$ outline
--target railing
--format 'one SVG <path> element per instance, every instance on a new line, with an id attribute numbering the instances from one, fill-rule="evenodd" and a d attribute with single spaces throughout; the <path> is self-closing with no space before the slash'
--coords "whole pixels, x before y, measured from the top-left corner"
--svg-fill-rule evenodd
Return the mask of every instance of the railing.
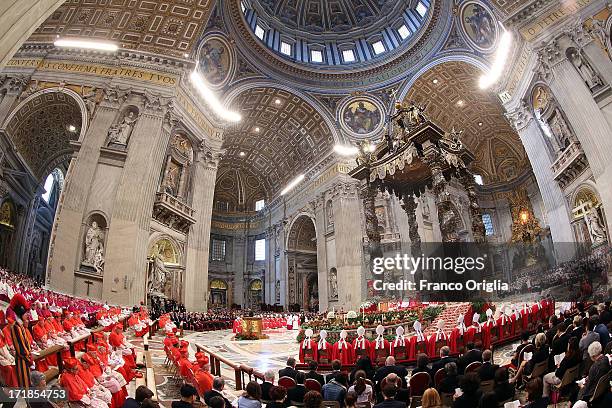
<path id="1" fill-rule="evenodd" d="M 213 376 L 221 376 L 221 362 L 234 371 L 236 390 L 239 391 L 243 389 L 243 385 L 253 380 L 253 378 L 262 382 L 264 381 L 264 375 L 259 371 L 245 364 L 237 364 L 225 358 L 203 346 L 196 343 L 197 350 L 203 352 L 209 356 L 210 366 L 210 371 Z M 245 376 L 248 376 L 248 381 L 245 381 Z"/>
<path id="2" fill-rule="evenodd" d="M 561 173 L 575 161 L 579 157 L 584 154 L 579 144 L 572 142 L 558 157 L 555 161 L 551 166 L 553 173 L 555 179 L 559 177 Z"/>
<path id="3" fill-rule="evenodd" d="M 161 203 L 165 204 L 175 210 L 190 218 L 194 218 L 195 211 L 175 197 L 171 195 L 164 192 L 156 192 L 156 204 Z"/>

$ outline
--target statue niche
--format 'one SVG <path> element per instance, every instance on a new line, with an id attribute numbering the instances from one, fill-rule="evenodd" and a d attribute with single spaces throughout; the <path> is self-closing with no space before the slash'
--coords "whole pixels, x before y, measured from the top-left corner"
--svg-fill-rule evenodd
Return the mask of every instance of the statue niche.
<path id="1" fill-rule="evenodd" d="M 137 107 L 130 105 L 124 109 L 116 123 L 111 126 L 108 131 L 108 147 L 123 149 L 127 147 L 130 137 L 135 125 L 138 120 L 140 115 Z"/>
<path id="2" fill-rule="evenodd" d="M 602 79 L 592 66 L 582 51 L 572 47 L 567 49 L 566 54 L 567 58 L 572 64 L 588 88 L 592 92 L 604 84 Z"/>
<path id="3" fill-rule="evenodd" d="M 544 133 L 551 138 L 550 142 L 554 151 L 561 153 L 573 143 L 578 143 L 578 140 L 568 123 L 564 114 L 551 94 L 549 89 L 542 85 L 537 85 L 532 92 L 532 104 L 535 115 L 541 126 L 545 129 Z"/>
<path id="4" fill-rule="evenodd" d="M 106 219 L 100 214 L 92 214 L 88 219 L 85 225 L 85 230 L 82 255 L 81 268 L 82 271 L 92 273 L 99 275 L 103 274 L 105 259 L 104 260 L 105 250 L 105 239 L 107 226 Z"/>
<path id="5" fill-rule="evenodd" d="M 181 300 L 181 283 L 182 281 L 179 251 L 173 242 L 166 238 L 161 238 L 154 243 L 150 248 L 148 254 L 147 293 L 151 297 L 155 297 L 168 298 L 177 300 Z"/>
<path id="6" fill-rule="evenodd" d="M 164 192 L 175 197 L 185 200 L 188 193 L 189 173 L 193 160 L 193 149 L 192 144 L 186 136 L 180 133 L 176 133 L 172 138 L 170 142 L 164 168 L 160 187 L 160 191 Z"/>

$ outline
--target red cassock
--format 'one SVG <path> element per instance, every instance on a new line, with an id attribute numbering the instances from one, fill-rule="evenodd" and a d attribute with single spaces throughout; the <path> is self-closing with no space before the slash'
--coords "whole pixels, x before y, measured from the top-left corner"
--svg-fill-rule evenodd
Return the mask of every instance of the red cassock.
<path id="1" fill-rule="evenodd" d="M 522 320 L 522 331 L 529 330 L 529 324 L 531 320 L 531 309 L 525 305 L 524 306 L 521 310 Z"/>
<path id="2" fill-rule="evenodd" d="M 484 343 L 482 329 L 480 325 L 471 325 L 467 330 L 464 336 L 466 343 L 473 342 L 477 348 L 482 348 Z"/>
<path id="3" fill-rule="evenodd" d="M 448 345 L 449 340 L 449 336 L 441 330 L 439 330 L 434 334 L 433 334 L 428 338 L 427 343 L 427 353 L 430 358 L 434 358 L 440 356 L 440 349 L 444 346 Z"/>
<path id="4" fill-rule="evenodd" d="M 7 365 L 5 366 L 0 366 L 0 372 L 4 381 L 4 384 L 10 387 L 16 387 L 18 386 L 16 374 L 16 370 L 15 365 Z M 4 336 L 0 335 L 0 348 L 6 346 L 6 343 L 4 339 Z"/>
<path id="5" fill-rule="evenodd" d="M 508 316 L 502 313 L 495 323 L 497 323 L 499 339 L 501 341 L 513 336 L 513 332 L 512 321 Z"/>
<path id="6" fill-rule="evenodd" d="M 490 349 L 493 342 L 499 342 L 499 333 L 500 331 L 496 321 L 491 318 L 482 324 L 482 337 L 483 349 Z"/>
<path id="7" fill-rule="evenodd" d="M 370 358 L 373 364 L 376 365 L 384 364 L 385 360 L 390 354 L 390 345 L 389 340 L 384 339 L 381 335 L 374 340 L 370 342 Z"/>
<path id="8" fill-rule="evenodd" d="M 102 368 L 102 364 L 96 352 L 95 355 L 90 355 L 93 353 L 87 352 L 82 356 L 82 360 L 89 365 L 89 369 L 96 379 L 102 376 L 103 372 Z"/>
<path id="9" fill-rule="evenodd" d="M 390 343 L 390 354 L 393 355 L 398 362 L 408 360 L 409 356 L 410 345 L 410 341 L 403 336 L 399 337 L 396 337 L 396 339 Z"/>
<path id="10" fill-rule="evenodd" d="M 449 342 L 449 346 L 451 353 L 458 353 L 463 352 L 466 344 L 465 333 L 466 330 L 465 327 L 455 327 L 451 332 Z"/>
<path id="11" fill-rule="evenodd" d="M 330 364 L 333 359 L 334 355 L 334 350 L 331 344 L 325 340 L 320 340 L 317 344 L 317 362 L 320 364 Z"/>
<path id="12" fill-rule="evenodd" d="M 213 376 L 208 372 L 202 369 L 195 371 L 194 376 L 196 384 L 196 388 L 200 396 L 203 396 L 205 392 L 212 390 L 213 380 Z"/>
<path id="13" fill-rule="evenodd" d="M 535 330 L 540 323 L 543 323 L 542 315 L 542 309 L 538 303 L 535 303 L 535 304 L 531 306 L 531 313 L 532 329 Z"/>
<path id="14" fill-rule="evenodd" d="M 240 333 L 242 330 L 241 322 L 238 320 L 234 320 L 233 325 L 233 333 Z"/>
<path id="15" fill-rule="evenodd" d="M 299 359 L 301 363 L 306 363 L 312 360 L 318 361 L 318 344 L 310 338 L 305 338 L 300 344 L 299 355 Z"/>
<path id="16" fill-rule="evenodd" d="M 422 354 L 427 354 L 427 342 L 423 336 L 421 339 L 418 339 L 419 336 L 412 336 L 409 340 L 409 354 L 408 356 L 409 360 L 415 360 L 419 354 L 424 353 Z"/>
<path id="17" fill-rule="evenodd" d="M 341 339 L 333 345 L 333 359 L 337 359 L 341 361 L 342 365 L 349 365 L 354 364 L 355 360 L 353 353 L 353 346 L 344 339 Z"/>
<path id="18" fill-rule="evenodd" d="M 370 357 L 371 353 L 371 346 L 370 341 L 363 336 L 359 336 L 353 340 L 353 345 L 352 343 L 353 349 L 354 359 L 356 360 L 360 358 L 360 356 L 366 356 Z"/>
<path id="19" fill-rule="evenodd" d="M 68 400 L 72 402 L 76 402 L 81 400 L 84 395 L 88 394 L 88 388 L 85 382 L 77 375 L 67 372 L 63 372 L 60 377 L 60 385 L 68 391 Z"/>

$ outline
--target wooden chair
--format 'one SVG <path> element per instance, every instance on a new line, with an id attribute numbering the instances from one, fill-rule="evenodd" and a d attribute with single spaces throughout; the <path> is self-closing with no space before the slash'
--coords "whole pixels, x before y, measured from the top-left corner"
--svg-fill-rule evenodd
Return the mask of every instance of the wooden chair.
<path id="1" fill-rule="evenodd" d="M 321 392 L 322 388 L 321 384 L 316 380 L 311 378 L 309 378 L 305 380 L 304 385 L 307 390 L 312 391 L 316 391 Z"/>
<path id="2" fill-rule="evenodd" d="M 303 407 L 304 405 L 304 403 L 302 402 L 290 401 L 290 406 Z"/>
<path id="3" fill-rule="evenodd" d="M 519 354 L 518 363 L 517 369 L 521 364 L 524 359 L 524 353 L 529 352 L 533 352 L 535 347 L 534 346 L 533 344 L 529 344 L 524 347 L 523 348 Z"/>
<path id="4" fill-rule="evenodd" d="M 561 395 L 564 387 L 574 383 L 578 379 L 579 375 L 580 363 L 575 366 L 567 369 L 566 370 L 560 384 L 558 385 L 553 385 L 552 390 L 552 394 L 551 396 L 555 406 L 560 402 L 568 401 L 570 399 L 565 398 Z"/>
<path id="5" fill-rule="evenodd" d="M 411 408 L 413 405 L 413 403 L 416 403 L 415 407 L 420 404 L 422 396 L 424 392 L 429 386 L 431 379 L 428 373 L 423 372 L 419 372 L 410 378 L 409 388 L 411 403 Z"/>
<path id="6" fill-rule="evenodd" d="M 548 368 L 548 359 L 546 360 L 536 364 L 533 368 L 531 374 L 527 377 L 530 379 L 541 377 L 547 372 Z"/>
<path id="7" fill-rule="evenodd" d="M 473 362 L 469 364 L 468 365 L 463 372 L 466 374 L 472 372 L 476 372 L 482 365 L 482 363 L 480 362 Z"/>
<path id="8" fill-rule="evenodd" d="M 610 388 L 609 381 L 610 383 L 610 377 L 611 375 L 609 371 L 608 373 L 602 376 L 599 380 L 594 391 L 593 395 L 588 402 L 588 406 L 594 406 L 594 402 L 599 400 Z"/>
<path id="9" fill-rule="evenodd" d="M 329 408 L 340 408 L 340 405 L 338 401 L 323 401 L 323 406 Z"/>
<path id="10" fill-rule="evenodd" d="M 446 372 L 444 368 L 441 368 L 437 370 L 437 371 L 434 375 L 434 384 L 436 388 L 438 387 L 440 383 L 446 376 Z"/>
<path id="11" fill-rule="evenodd" d="M 280 377 L 278 381 L 278 385 L 281 386 L 285 387 L 287 390 L 295 387 L 296 386 L 296 382 L 293 378 L 286 376 L 282 376 L 284 377 Z"/>

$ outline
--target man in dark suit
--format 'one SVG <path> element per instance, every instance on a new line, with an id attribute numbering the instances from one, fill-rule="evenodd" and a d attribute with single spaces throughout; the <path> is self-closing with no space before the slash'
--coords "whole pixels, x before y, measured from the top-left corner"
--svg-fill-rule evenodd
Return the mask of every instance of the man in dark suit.
<path id="1" fill-rule="evenodd" d="M 476 348 L 474 343 L 471 342 L 466 345 L 467 352 L 459 360 L 459 370 L 460 374 L 464 374 L 466 368 L 470 363 L 474 362 L 478 362 L 482 361 L 482 352 Z"/>
<path id="2" fill-rule="evenodd" d="M 221 377 L 215 377 L 213 381 L 213 386 L 212 390 L 208 391 L 204 394 L 204 400 L 206 405 L 210 406 L 210 399 L 214 397 L 220 397 L 224 400 L 225 404 L 225 408 L 232 408 L 232 404 L 222 393 L 225 383 L 224 379 Z"/>
<path id="3" fill-rule="evenodd" d="M 395 400 L 395 397 L 397 392 L 397 388 L 395 384 L 390 382 L 385 384 L 385 385 L 382 389 L 382 393 L 384 400 L 373 407 L 375 408 L 406 408 L 406 403 Z"/>
<path id="4" fill-rule="evenodd" d="M 406 368 L 400 365 L 396 365 L 395 357 L 391 356 L 388 356 L 385 361 L 385 365 L 377 370 L 376 371 L 373 379 L 375 383 L 378 391 L 381 382 L 388 374 L 394 373 L 402 379 L 402 384 L 403 388 L 407 388 L 406 380 L 405 379 L 408 373 Z"/>
<path id="5" fill-rule="evenodd" d="M 305 377 L 304 373 L 298 372 L 296 376 L 296 386 L 292 388 L 287 391 L 287 401 L 291 403 L 295 402 L 298 403 L 303 403 L 305 394 L 308 391 L 304 385 Z"/>
<path id="6" fill-rule="evenodd" d="M 325 379 L 323 375 L 316 372 L 317 368 L 318 368 L 318 364 L 315 360 L 311 360 L 308 365 L 309 365 L 309 370 L 305 375 L 305 379 L 313 379 L 317 381 L 321 386 L 325 384 Z"/>
<path id="7" fill-rule="evenodd" d="M 610 371 L 611 367 L 607 356 L 602 354 L 602 347 L 600 342 L 596 341 L 589 345 L 588 350 L 588 356 L 592 359 L 593 363 L 590 368 L 584 385 L 579 392 L 578 399 L 584 401 L 588 401 L 593 396 L 598 382 L 600 378 Z"/>
<path id="8" fill-rule="evenodd" d="M 331 364 L 332 372 L 326 375 L 325 379 L 325 383 L 329 383 L 330 381 L 334 379 L 340 374 L 341 374 L 341 362 L 338 360 L 333 360 Z"/>
<path id="9" fill-rule="evenodd" d="M 482 366 L 478 369 L 478 375 L 481 381 L 487 381 L 495 379 L 495 373 L 498 367 L 497 365 L 493 364 L 492 359 L 492 351 L 487 349 L 483 351 L 482 356 L 483 362 Z"/>
<path id="10" fill-rule="evenodd" d="M 447 346 L 443 346 L 440 350 L 440 359 L 432 364 L 432 373 L 435 375 L 436 372 L 440 369 L 444 368 L 446 364 L 452 362 L 456 362 L 457 360 L 456 358 L 450 357 L 450 348 Z"/>
<path id="11" fill-rule="evenodd" d="M 295 358 L 291 357 L 287 359 L 287 367 L 283 369 L 279 370 L 279 379 L 282 377 L 289 377 L 295 379 L 298 371 L 296 370 L 295 369 L 296 362 Z"/>
<path id="12" fill-rule="evenodd" d="M 264 381 L 261 385 L 262 394 L 261 396 L 262 400 L 267 401 L 271 401 L 270 392 L 271 389 L 274 385 L 275 374 L 273 370 L 267 370 L 264 374 Z"/>

